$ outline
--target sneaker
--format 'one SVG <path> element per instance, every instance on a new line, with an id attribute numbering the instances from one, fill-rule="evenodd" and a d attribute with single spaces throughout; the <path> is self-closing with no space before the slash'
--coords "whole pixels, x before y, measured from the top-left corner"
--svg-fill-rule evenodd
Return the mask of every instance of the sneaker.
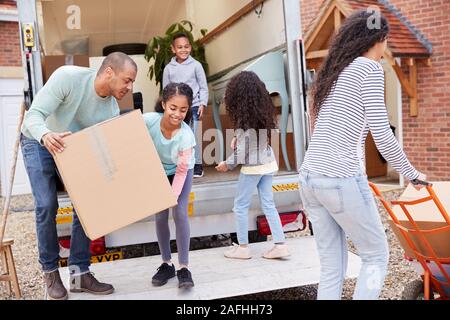
<path id="1" fill-rule="evenodd" d="M 152 284 L 155 286 L 161 286 L 167 283 L 169 279 L 175 277 L 175 268 L 173 264 L 170 266 L 166 263 L 162 263 L 160 267 L 157 269 L 157 273 L 152 277 Z"/>
<path id="2" fill-rule="evenodd" d="M 274 247 L 265 253 L 264 253 L 263 257 L 269 259 L 276 259 L 283 258 L 291 255 L 286 244 L 275 244 Z"/>
<path id="3" fill-rule="evenodd" d="M 202 164 L 195 164 L 194 167 L 194 172 L 193 177 L 197 178 L 202 177 L 203 177 L 204 174 Z"/>
<path id="4" fill-rule="evenodd" d="M 249 247 L 244 247 L 240 246 L 237 244 L 233 243 L 233 246 L 228 250 L 224 252 L 224 256 L 228 258 L 241 259 L 249 259 L 252 257 L 250 251 Z"/>
<path id="5" fill-rule="evenodd" d="M 44 273 L 44 280 L 46 287 L 46 291 L 47 299 L 50 300 L 66 300 L 68 297 L 67 291 L 63 284 L 61 279 L 60 277 L 59 270 L 55 270 L 55 271 L 47 273 Z"/>
<path id="6" fill-rule="evenodd" d="M 181 288 L 187 289 L 192 287 L 194 286 L 194 282 L 193 282 L 191 273 L 188 269 L 184 267 L 177 271 L 177 276 L 179 283 L 178 287 Z"/>
<path id="7" fill-rule="evenodd" d="M 114 292 L 114 288 L 111 284 L 103 283 L 99 282 L 94 276 L 93 272 L 84 273 L 84 274 L 73 276 L 72 274 L 70 277 L 70 292 L 85 292 L 97 295 L 106 295 L 110 294 Z"/>

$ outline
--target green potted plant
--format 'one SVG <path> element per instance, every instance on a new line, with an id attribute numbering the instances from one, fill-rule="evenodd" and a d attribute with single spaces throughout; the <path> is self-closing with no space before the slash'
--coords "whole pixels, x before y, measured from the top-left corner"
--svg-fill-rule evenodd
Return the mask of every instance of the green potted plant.
<path id="1" fill-rule="evenodd" d="M 148 43 L 145 53 L 145 58 L 149 63 L 153 58 L 153 64 L 151 64 L 148 71 L 148 75 L 151 80 L 155 79 L 156 85 L 160 84 L 160 91 L 162 91 L 162 81 L 164 68 L 170 61 L 173 56 L 171 46 L 172 38 L 176 33 L 183 32 L 187 34 L 192 45 L 191 56 L 201 63 L 206 73 L 208 73 L 208 65 L 205 58 L 205 50 L 204 45 L 200 43 L 199 39 L 195 40 L 192 33 L 193 28 L 192 23 L 186 20 L 185 20 L 172 24 L 165 32 L 164 36 L 157 36 L 152 38 Z M 207 33 L 207 29 L 201 29 L 200 31 L 203 37 Z"/>

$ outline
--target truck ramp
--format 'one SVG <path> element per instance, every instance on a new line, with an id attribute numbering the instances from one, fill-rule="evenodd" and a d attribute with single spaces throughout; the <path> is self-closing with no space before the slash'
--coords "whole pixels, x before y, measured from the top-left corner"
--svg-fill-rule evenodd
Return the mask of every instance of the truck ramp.
<path id="1" fill-rule="evenodd" d="M 168 283 L 161 287 L 154 287 L 151 283 L 151 278 L 161 263 L 160 256 L 150 256 L 92 264 L 90 269 L 100 281 L 113 284 L 116 290 L 113 294 L 105 296 L 98 296 L 87 293 L 69 293 L 69 299 L 74 300 L 143 300 L 202 300 L 217 299 L 315 284 L 319 282 L 319 276 L 320 266 L 314 238 L 310 236 L 285 239 L 291 251 L 291 256 L 282 260 L 271 260 L 262 258 L 262 254 L 272 246 L 271 242 L 250 243 L 253 258 L 248 260 L 227 259 L 222 254 L 228 247 L 212 248 L 190 251 L 190 267 L 195 285 L 191 290 L 182 290 L 178 288 L 178 281 L 176 277 L 170 279 Z M 353 278 L 358 275 L 361 264 L 358 256 L 349 252 L 347 278 Z M 60 269 L 62 279 L 68 287 L 69 279 L 68 267 Z M 177 253 L 172 255 L 172 262 L 177 262 Z"/>

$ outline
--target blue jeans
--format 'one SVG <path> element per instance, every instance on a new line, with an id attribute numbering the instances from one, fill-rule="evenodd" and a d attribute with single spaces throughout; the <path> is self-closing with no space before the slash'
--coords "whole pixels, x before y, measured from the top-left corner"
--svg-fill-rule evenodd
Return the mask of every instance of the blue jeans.
<path id="1" fill-rule="evenodd" d="M 386 276 L 389 253 L 386 236 L 375 201 L 367 181 L 367 176 L 363 174 L 347 178 L 334 178 L 302 170 L 299 175 L 300 195 L 307 213 L 312 224 L 321 265 L 320 280 L 317 299 L 337 300 L 341 299 L 343 283 L 345 278 L 347 266 L 347 235 L 354 244 L 360 256 L 362 263 L 353 298 L 367 300 L 378 299 Z"/>
<path id="2" fill-rule="evenodd" d="M 285 236 L 282 227 L 280 217 L 274 203 L 272 185 L 273 176 L 271 174 L 263 175 L 248 175 L 240 173 L 235 199 L 233 211 L 236 217 L 237 236 L 239 244 L 248 244 L 248 211 L 251 204 L 252 194 L 256 188 L 258 191 L 261 208 L 267 218 L 274 242 L 279 243 L 285 241 Z"/>
<path id="3" fill-rule="evenodd" d="M 59 246 L 56 225 L 56 217 L 58 206 L 56 185 L 57 177 L 56 166 L 52 157 L 46 148 L 41 145 L 35 140 L 21 135 L 21 146 L 25 165 L 29 178 L 35 203 L 36 227 L 39 255 L 39 261 L 44 272 L 51 272 L 58 269 L 59 253 Z M 68 263 L 72 272 L 77 273 L 85 273 L 89 271 L 90 261 L 91 256 L 90 249 L 90 239 L 86 236 L 79 220 L 74 210 L 72 229 L 70 255 Z"/>
<path id="4" fill-rule="evenodd" d="M 194 106 L 191 108 L 192 114 L 192 116 L 189 124 L 195 136 L 196 146 L 194 147 L 195 153 L 195 164 L 202 164 L 202 139 L 197 137 L 197 133 L 200 120 L 198 114 L 199 106 Z M 200 131 L 200 138 L 202 134 Z"/>

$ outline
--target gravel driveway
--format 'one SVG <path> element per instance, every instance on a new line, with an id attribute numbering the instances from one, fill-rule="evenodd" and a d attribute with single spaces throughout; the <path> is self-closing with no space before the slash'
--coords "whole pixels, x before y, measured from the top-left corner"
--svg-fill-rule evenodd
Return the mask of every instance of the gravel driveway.
<path id="1" fill-rule="evenodd" d="M 35 222 L 33 210 L 33 200 L 30 195 L 13 197 L 11 205 L 11 213 L 8 219 L 6 235 L 14 239 L 13 252 L 23 297 L 22 299 L 42 299 L 44 295 L 44 289 L 39 265 L 37 259 L 37 250 L 35 228 Z M 403 259 L 403 251 L 393 233 L 388 227 L 387 218 L 387 213 L 381 205 L 379 204 L 383 222 L 387 233 L 390 249 L 390 258 L 388 272 L 383 290 L 381 295 L 381 299 L 400 299 L 404 285 L 410 281 L 420 278 L 414 271 L 412 267 Z M 249 299 L 314 299 L 316 292 L 316 286 L 308 286 L 268 292 L 239 297 Z M 347 280 L 344 287 L 344 299 L 351 299 L 355 284 L 355 280 Z M 385 192 L 384 195 L 387 199 L 397 199 L 402 190 L 396 190 Z M 6 294 L 5 285 L 3 282 L 0 286 L 0 299 L 14 299 Z M 308 233 L 308 230 L 301 232 L 288 234 L 289 237 L 298 237 Z M 355 253 L 354 249 L 350 242 L 350 250 Z"/>

